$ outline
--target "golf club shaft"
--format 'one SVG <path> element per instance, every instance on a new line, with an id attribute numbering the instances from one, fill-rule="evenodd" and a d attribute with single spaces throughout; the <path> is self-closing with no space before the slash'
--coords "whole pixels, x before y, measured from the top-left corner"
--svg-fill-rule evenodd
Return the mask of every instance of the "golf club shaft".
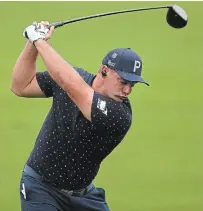
<path id="1" fill-rule="evenodd" d="M 158 9 L 169 8 L 172 6 L 158 6 L 156 7 L 139 8 L 131 9 L 124 10 L 116 11 L 115 11 L 104 13 L 98 14 L 82 17 L 77 18 L 65 21 L 58 22 L 50 24 L 50 25 L 55 27 L 56 28 L 60 27 L 64 25 L 80 21 L 84 20 L 91 19 L 99 17 L 108 16 L 116 14 L 119 14 L 132 12 L 148 10 L 153 10 Z"/>

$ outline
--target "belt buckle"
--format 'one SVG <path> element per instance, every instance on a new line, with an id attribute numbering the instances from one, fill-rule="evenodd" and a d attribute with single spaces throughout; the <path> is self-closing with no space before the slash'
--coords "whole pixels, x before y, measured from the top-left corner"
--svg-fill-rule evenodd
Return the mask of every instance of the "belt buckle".
<path id="1" fill-rule="evenodd" d="M 61 189 L 61 191 L 67 194 L 72 195 L 73 194 L 73 190 L 71 190 Z"/>

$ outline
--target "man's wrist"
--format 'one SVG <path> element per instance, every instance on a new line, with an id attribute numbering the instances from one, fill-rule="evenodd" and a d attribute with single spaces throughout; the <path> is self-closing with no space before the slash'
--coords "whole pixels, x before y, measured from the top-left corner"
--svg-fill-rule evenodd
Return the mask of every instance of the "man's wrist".
<path id="1" fill-rule="evenodd" d="M 36 47 L 42 43 L 47 42 L 43 39 L 42 38 L 35 40 L 33 43 L 34 46 Z"/>
<path id="2" fill-rule="evenodd" d="M 28 40 L 25 47 L 26 47 L 29 52 L 38 52 L 36 48 L 30 40 Z"/>

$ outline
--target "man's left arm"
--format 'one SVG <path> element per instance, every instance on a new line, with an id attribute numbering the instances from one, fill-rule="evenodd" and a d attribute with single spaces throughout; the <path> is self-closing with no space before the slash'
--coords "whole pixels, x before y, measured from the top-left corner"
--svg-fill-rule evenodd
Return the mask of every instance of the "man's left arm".
<path id="1" fill-rule="evenodd" d="M 95 127 L 97 129 L 103 133 L 110 133 L 108 134 L 124 137 L 130 128 L 132 121 L 132 114 L 130 105 L 126 102 L 124 103 L 118 102 L 114 100 L 104 96 L 96 92 L 94 92 L 91 111 L 91 117 L 92 123 Z"/>

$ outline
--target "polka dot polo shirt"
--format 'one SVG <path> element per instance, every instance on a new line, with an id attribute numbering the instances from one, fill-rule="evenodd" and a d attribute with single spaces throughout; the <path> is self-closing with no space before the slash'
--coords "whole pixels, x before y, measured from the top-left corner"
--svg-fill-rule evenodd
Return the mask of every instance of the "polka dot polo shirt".
<path id="1" fill-rule="evenodd" d="M 62 88 L 57 85 L 46 70 L 45 72 L 37 72 L 37 80 L 40 87 L 47 97 L 53 97 L 53 103 L 47 116 L 37 137 L 35 145 L 26 163 L 45 179 L 51 183 L 55 187 L 71 190 L 75 190 L 83 188 L 92 182 L 98 172 L 101 162 L 121 141 L 131 126 L 132 116 L 131 106 L 128 100 L 126 100 L 122 103 L 114 101 L 95 92 L 93 98 L 91 113 L 92 122 L 86 119 L 74 103 Z M 87 83 L 91 86 L 95 76 L 80 68 L 75 67 L 75 69 Z"/>

